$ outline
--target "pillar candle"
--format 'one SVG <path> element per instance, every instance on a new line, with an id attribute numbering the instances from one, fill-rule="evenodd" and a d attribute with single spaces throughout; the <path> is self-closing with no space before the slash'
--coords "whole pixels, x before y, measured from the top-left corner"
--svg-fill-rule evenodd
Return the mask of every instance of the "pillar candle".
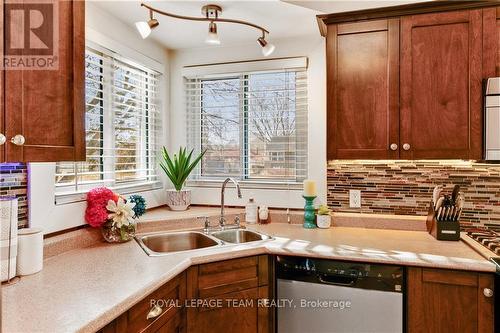
<path id="1" fill-rule="evenodd" d="M 313 180 L 305 180 L 303 184 L 304 190 L 304 196 L 311 196 L 309 197 L 315 196 L 317 195 L 316 190 L 316 182 Z"/>

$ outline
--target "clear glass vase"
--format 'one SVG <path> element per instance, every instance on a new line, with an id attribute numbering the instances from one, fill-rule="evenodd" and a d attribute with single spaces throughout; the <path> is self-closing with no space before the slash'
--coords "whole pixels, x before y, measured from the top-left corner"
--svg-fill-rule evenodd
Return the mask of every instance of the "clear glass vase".
<path id="1" fill-rule="evenodd" d="M 136 224 L 132 223 L 128 225 L 124 225 L 119 228 L 113 225 L 111 221 L 107 221 L 101 228 L 101 232 L 105 240 L 110 243 L 120 243 L 129 241 L 133 239 L 135 235 L 136 231 Z"/>

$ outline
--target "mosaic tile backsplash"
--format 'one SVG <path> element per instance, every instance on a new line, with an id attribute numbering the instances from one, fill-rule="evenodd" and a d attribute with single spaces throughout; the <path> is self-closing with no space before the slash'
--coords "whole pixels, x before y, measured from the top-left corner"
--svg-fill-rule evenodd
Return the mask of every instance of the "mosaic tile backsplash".
<path id="1" fill-rule="evenodd" d="M 335 211 L 408 215 L 419 215 L 426 216 L 434 187 L 439 184 L 444 185 L 449 193 L 455 184 L 460 185 L 466 201 L 461 220 L 462 227 L 479 226 L 500 230 L 500 165 L 477 163 L 466 161 L 330 161 L 328 165 L 327 182 L 328 191 L 327 196 L 328 205 Z M 349 208 L 349 189 L 357 189 L 361 190 L 362 203 L 361 208 Z"/>
<path id="2" fill-rule="evenodd" d="M 0 195 L 15 195 L 18 199 L 18 224 L 19 228 L 28 227 L 28 211 L 27 188 L 28 175 L 27 171 L 27 167 L 25 164 L 15 163 L 12 164 L 8 163 L 0 163 Z"/>

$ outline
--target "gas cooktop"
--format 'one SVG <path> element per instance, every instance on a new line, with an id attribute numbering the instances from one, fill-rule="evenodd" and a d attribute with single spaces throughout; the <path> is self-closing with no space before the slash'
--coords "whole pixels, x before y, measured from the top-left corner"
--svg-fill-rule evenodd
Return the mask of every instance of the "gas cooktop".
<path id="1" fill-rule="evenodd" d="M 500 233 L 492 230 L 484 229 L 472 229 L 467 231 L 467 236 L 468 236 L 477 242 L 481 244 L 500 257 Z"/>
<path id="2" fill-rule="evenodd" d="M 492 252 L 492 255 L 488 259 L 497 265 L 497 273 L 500 273 L 500 233 L 492 230 L 486 229 L 470 229 L 466 231 L 466 235 L 486 248 Z"/>

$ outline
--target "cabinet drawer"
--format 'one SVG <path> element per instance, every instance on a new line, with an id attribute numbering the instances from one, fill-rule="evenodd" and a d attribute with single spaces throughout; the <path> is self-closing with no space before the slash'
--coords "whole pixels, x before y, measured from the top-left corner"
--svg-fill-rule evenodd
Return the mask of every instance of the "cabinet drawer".
<path id="1" fill-rule="evenodd" d="M 268 285 L 268 259 L 266 254 L 262 256 L 255 256 L 229 260 L 195 266 L 190 269 L 190 282 L 197 286 L 198 293 L 197 297 L 202 298 L 209 297 L 252 288 L 262 285 Z"/>
<path id="2" fill-rule="evenodd" d="M 186 297 L 186 274 L 182 273 L 146 297 L 117 319 L 116 325 L 119 332 L 155 332 L 172 320 L 175 323 L 183 309 L 174 305 L 176 304 L 183 305 Z M 163 300 L 167 304 L 163 304 L 161 314 L 154 318 L 147 319 L 147 315 L 152 308 L 151 300 Z"/>

